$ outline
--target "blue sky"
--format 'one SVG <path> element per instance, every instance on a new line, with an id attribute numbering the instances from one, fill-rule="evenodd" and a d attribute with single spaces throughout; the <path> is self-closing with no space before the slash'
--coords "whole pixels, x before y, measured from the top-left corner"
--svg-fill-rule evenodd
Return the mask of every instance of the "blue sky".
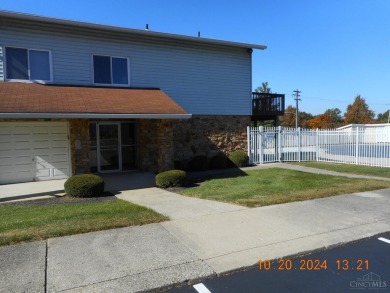
<path id="1" fill-rule="evenodd" d="M 296 89 L 302 90 L 300 109 L 313 114 L 323 113 L 326 109 L 338 107 L 344 113 L 348 104 L 352 103 L 357 94 L 362 95 L 375 113 L 382 113 L 390 108 L 390 0 L 384 0 L 256 0 L 148 0 L 144 1 L 128 0 L 101 1 L 79 0 L 57 1 L 53 0 L 1 0 L 0 9 L 67 19 L 144 29 L 147 22 L 150 29 L 156 31 L 196 36 L 199 30 L 203 37 L 267 45 L 268 49 L 264 51 L 255 50 L 253 54 L 253 89 L 267 81 L 273 92 L 286 93 L 286 104 L 293 104 L 292 91 Z"/>

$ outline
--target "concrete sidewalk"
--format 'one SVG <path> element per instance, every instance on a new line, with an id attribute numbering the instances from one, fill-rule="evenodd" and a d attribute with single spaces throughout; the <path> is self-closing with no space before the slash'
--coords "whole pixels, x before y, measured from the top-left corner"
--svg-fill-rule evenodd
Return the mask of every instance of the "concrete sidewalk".
<path id="1" fill-rule="evenodd" d="M 219 212 L 212 208 L 209 213 L 179 214 L 177 219 L 163 223 L 103 231 L 51 239 L 44 241 L 17 245 L 0 248 L 0 292 L 139 292 L 206 277 L 253 265 L 260 259 L 272 259 L 323 248 L 379 234 L 390 230 L 390 189 L 359 193 L 251 209 L 247 208 L 227 210 L 223 208 Z M 170 198 L 163 208 L 168 205 L 183 204 Z"/>
<path id="2" fill-rule="evenodd" d="M 390 230 L 390 211 L 388 207 L 390 203 L 390 189 L 377 191 L 351 194 L 321 199 L 256 208 L 227 213 L 211 215 L 194 219 L 184 219 L 162 223 L 162 225 L 194 252 L 198 257 L 204 261 L 218 274 L 255 264 L 258 259 L 273 259 L 331 246 L 375 235 Z"/>
<path id="3" fill-rule="evenodd" d="M 122 191 L 118 194 L 116 196 L 121 199 L 132 202 L 139 205 L 147 207 L 167 216 L 172 220 L 187 218 L 195 218 L 212 214 L 217 214 L 248 209 L 248 208 L 242 206 L 226 203 L 183 196 L 158 188 L 155 187 L 151 188 L 128 191 Z"/>

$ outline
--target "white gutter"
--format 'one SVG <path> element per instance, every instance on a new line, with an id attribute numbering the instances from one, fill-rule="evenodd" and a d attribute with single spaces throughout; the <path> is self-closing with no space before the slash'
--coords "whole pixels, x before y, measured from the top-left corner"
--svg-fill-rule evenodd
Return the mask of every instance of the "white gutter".
<path id="1" fill-rule="evenodd" d="M 43 118 L 66 118 L 73 119 L 71 118 L 101 119 L 190 119 L 192 116 L 192 114 L 118 114 L 96 113 L 0 113 L 0 118 L 13 119 L 11 118 L 18 119 Z"/>

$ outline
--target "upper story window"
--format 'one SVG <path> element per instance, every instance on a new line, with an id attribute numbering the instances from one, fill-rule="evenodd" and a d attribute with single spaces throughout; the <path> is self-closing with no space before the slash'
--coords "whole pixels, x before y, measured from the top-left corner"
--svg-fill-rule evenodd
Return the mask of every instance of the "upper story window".
<path id="1" fill-rule="evenodd" d="M 5 47 L 6 65 L 6 78 L 10 80 L 33 80 L 50 81 L 52 80 L 50 60 L 51 59 L 49 51 L 10 47 Z"/>
<path id="2" fill-rule="evenodd" d="M 116 57 L 97 55 L 93 55 L 93 63 L 94 83 L 99 84 L 125 85 L 129 85 L 129 66 L 128 58 L 122 57 Z"/>

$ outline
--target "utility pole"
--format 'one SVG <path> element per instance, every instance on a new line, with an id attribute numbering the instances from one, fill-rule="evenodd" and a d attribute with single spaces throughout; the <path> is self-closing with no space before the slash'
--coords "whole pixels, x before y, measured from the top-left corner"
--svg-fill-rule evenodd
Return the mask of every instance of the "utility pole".
<path id="1" fill-rule="evenodd" d="M 297 90 L 293 91 L 293 96 L 296 98 L 294 98 L 296 102 L 296 117 L 295 117 L 296 119 L 295 128 L 298 128 L 298 116 L 299 112 L 298 107 L 298 102 L 301 101 L 300 96 L 301 90 L 300 92 L 297 88 Z"/>
<path id="2" fill-rule="evenodd" d="M 387 123 L 390 124 L 390 107 L 388 110 L 388 116 Z M 384 105 L 390 106 L 390 104 L 386 104 Z"/>
<path id="3" fill-rule="evenodd" d="M 390 124 L 390 109 L 389 107 L 388 114 L 388 119 L 387 123 Z M 385 104 L 389 106 L 390 106 L 390 104 Z"/>

